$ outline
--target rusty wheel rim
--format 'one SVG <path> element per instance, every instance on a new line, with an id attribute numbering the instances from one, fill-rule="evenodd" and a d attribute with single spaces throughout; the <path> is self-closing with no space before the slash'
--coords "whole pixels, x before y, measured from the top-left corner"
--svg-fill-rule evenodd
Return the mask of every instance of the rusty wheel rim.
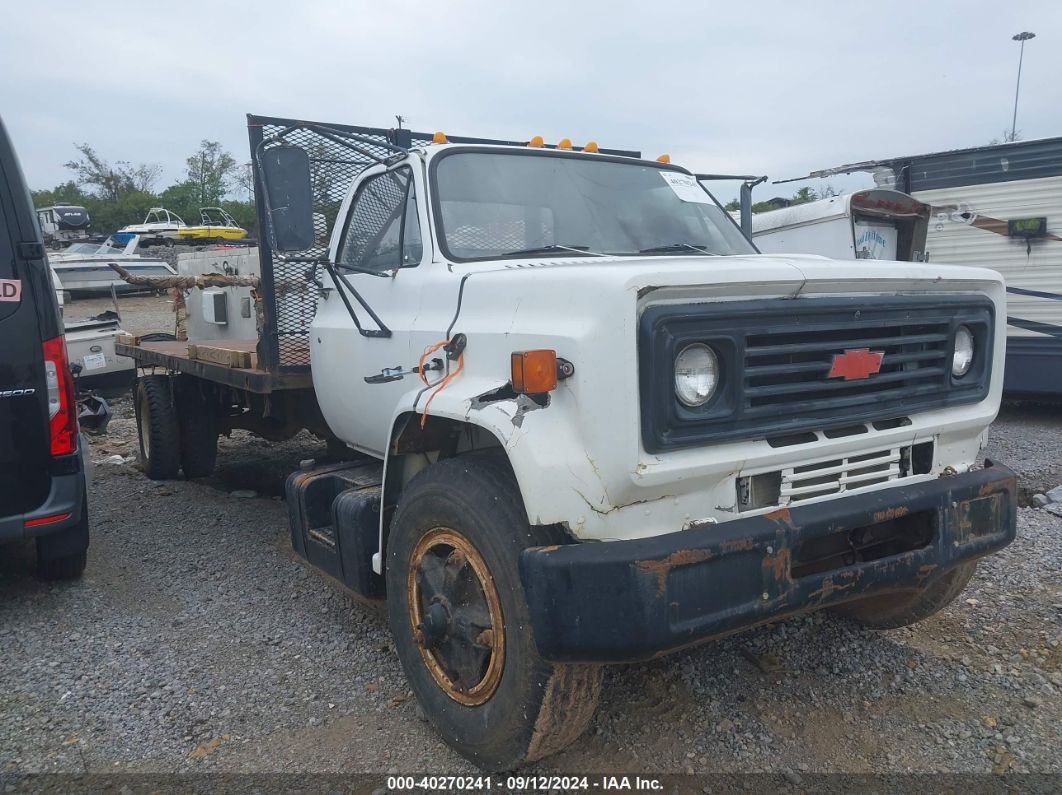
<path id="1" fill-rule="evenodd" d="M 437 684 L 450 698 L 466 706 L 475 706 L 486 702 L 495 692 L 500 682 L 504 664 L 505 640 L 502 611 L 496 588 L 486 563 L 476 548 L 462 535 L 451 528 L 437 527 L 428 531 L 418 542 L 411 555 L 407 581 L 407 594 L 412 628 L 423 662 Z"/>

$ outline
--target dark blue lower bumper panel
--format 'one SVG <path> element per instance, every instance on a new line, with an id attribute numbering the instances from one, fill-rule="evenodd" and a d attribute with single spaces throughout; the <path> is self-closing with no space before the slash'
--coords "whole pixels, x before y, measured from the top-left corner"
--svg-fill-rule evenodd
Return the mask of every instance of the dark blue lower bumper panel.
<path id="1" fill-rule="evenodd" d="M 538 650 L 552 661 L 615 662 L 643 660 L 786 615 L 886 592 L 921 588 L 955 566 L 1002 548 L 1015 538 L 1017 490 L 1014 472 L 988 461 L 982 470 L 772 512 L 640 540 L 532 548 L 521 553 L 520 567 Z"/>

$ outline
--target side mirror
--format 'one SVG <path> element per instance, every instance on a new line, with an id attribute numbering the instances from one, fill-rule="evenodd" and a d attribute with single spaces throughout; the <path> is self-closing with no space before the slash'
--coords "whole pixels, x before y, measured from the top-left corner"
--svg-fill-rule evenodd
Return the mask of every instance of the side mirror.
<path id="1" fill-rule="evenodd" d="M 315 240 L 309 156 L 305 150 L 295 146 L 281 145 L 265 149 L 261 155 L 261 166 L 266 196 L 272 240 L 276 250 L 282 252 L 304 251 L 315 247 Z"/>

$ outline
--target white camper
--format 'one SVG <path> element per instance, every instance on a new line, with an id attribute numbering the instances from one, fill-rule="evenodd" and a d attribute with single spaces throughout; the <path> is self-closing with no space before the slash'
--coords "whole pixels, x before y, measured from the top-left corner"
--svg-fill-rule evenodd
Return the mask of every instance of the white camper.
<path id="1" fill-rule="evenodd" d="M 756 214 L 752 218 L 752 236 L 754 242 L 763 253 L 813 253 L 837 259 L 857 259 L 919 261 L 924 259 L 925 244 L 930 211 L 929 207 L 908 195 L 892 190 L 876 189 L 842 195 Z"/>

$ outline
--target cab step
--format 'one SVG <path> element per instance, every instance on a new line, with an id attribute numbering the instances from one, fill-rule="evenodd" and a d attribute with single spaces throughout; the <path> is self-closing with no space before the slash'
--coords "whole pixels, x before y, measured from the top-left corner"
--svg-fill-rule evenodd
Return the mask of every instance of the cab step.
<path id="1" fill-rule="evenodd" d="M 327 573 L 364 598 L 381 600 L 384 596 L 384 579 L 372 570 L 372 556 L 378 549 L 382 484 L 382 464 L 378 461 L 353 463 L 349 462 L 314 467 L 312 463 L 288 476 L 285 487 L 292 544 L 295 551 L 312 565 Z"/>

